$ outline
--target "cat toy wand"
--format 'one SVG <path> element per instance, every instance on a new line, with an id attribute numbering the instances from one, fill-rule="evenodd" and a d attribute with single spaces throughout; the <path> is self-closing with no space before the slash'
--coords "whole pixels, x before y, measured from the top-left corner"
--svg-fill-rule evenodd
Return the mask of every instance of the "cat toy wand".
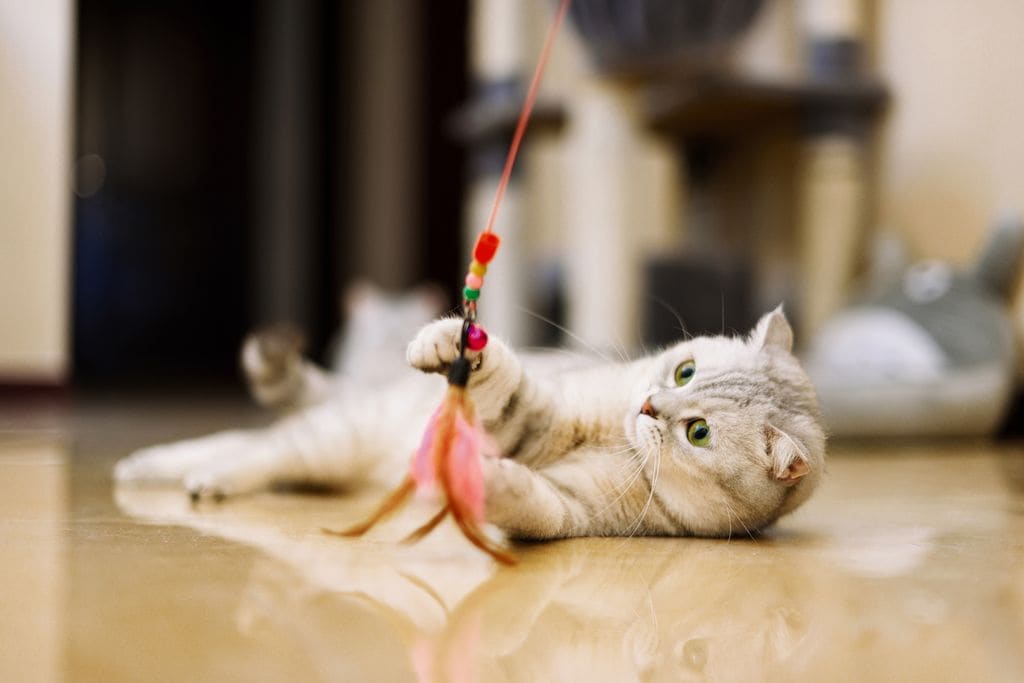
<path id="1" fill-rule="evenodd" d="M 481 459 L 484 434 L 467 391 L 472 368 L 465 350 L 480 351 L 487 345 L 487 333 L 477 322 L 477 306 L 488 265 L 495 255 L 501 241 L 493 228 L 554 42 L 568 9 L 570 0 L 561 0 L 545 40 L 517 122 L 485 230 L 478 236 L 462 293 L 463 322 L 458 356 L 449 367 L 446 396 L 429 421 L 408 473 L 401 484 L 389 494 L 374 513 L 362 523 L 339 532 L 325 531 L 347 537 L 361 536 L 377 523 L 400 508 L 417 489 L 442 491 L 446 504 L 430 520 L 407 536 L 405 541 L 412 542 L 425 537 L 450 514 L 464 535 L 475 545 L 501 563 L 514 565 L 515 559 L 486 535 L 481 527 L 485 521 L 485 496 Z"/>

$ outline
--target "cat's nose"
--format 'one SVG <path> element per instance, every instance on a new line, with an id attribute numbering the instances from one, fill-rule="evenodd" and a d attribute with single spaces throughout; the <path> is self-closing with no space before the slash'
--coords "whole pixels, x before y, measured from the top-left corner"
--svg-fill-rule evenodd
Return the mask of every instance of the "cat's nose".
<path id="1" fill-rule="evenodd" d="M 656 418 L 657 414 L 654 408 L 651 403 L 650 396 L 645 401 L 641 408 L 640 413 L 649 417 Z"/>

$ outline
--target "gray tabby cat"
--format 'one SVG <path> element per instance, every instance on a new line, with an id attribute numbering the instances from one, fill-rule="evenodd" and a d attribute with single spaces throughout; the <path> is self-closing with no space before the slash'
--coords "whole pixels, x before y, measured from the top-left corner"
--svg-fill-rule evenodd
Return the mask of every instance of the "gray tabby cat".
<path id="1" fill-rule="evenodd" d="M 484 351 L 470 355 L 475 369 L 468 388 L 485 427 L 495 440 L 502 458 L 484 459 L 488 519 L 514 538 L 545 539 L 592 535 L 680 535 L 725 536 L 762 529 L 804 502 L 819 482 L 824 462 L 825 440 L 813 387 L 791 352 L 792 331 L 780 308 L 764 316 L 748 338 L 702 337 L 684 341 L 656 354 L 628 363 L 598 364 L 581 369 L 531 371 L 530 363 L 494 337 Z M 445 390 L 442 380 L 421 375 L 407 377 L 371 392 L 334 396 L 256 432 L 230 432 L 142 450 L 117 464 L 115 475 L 119 481 L 166 479 L 182 481 L 192 496 L 217 498 L 253 491 L 284 480 L 338 485 L 374 475 L 395 481 L 403 475 L 429 415 Z M 461 320 L 443 319 L 424 326 L 407 349 L 411 366 L 427 373 L 443 373 L 457 354 Z"/>

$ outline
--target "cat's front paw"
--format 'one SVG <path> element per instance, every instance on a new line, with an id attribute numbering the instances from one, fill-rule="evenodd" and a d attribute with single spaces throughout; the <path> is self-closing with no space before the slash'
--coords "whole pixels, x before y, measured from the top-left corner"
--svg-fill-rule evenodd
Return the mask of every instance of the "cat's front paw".
<path id="1" fill-rule="evenodd" d="M 459 356 L 462 327 L 462 319 L 449 318 L 433 322 L 422 328 L 407 348 L 407 360 L 411 366 L 424 372 L 445 373 L 453 361 Z M 480 352 L 469 351 L 466 355 L 476 367 L 479 362 Z"/>

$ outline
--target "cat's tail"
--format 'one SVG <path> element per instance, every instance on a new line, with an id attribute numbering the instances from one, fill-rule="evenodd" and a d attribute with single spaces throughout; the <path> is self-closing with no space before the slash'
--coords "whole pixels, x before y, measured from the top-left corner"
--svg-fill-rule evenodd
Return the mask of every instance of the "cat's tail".
<path id="1" fill-rule="evenodd" d="M 304 340 L 301 333 L 292 327 L 278 326 L 257 331 L 248 335 L 243 343 L 240 354 L 240 363 L 252 397 L 260 405 L 280 411 L 289 411 L 324 402 L 332 392 L 332 380 L 327 372 L 303 357 Z"/>
<path id="2" fill-rule="evenodd" d="M 1005 301 L 1012 296 L 1021 267 L 1022 257 L 1024 253 L 1024 219 L 1017 214 L 1004 217 L 996 223 L 972 271 L 975 279 Z"/>

